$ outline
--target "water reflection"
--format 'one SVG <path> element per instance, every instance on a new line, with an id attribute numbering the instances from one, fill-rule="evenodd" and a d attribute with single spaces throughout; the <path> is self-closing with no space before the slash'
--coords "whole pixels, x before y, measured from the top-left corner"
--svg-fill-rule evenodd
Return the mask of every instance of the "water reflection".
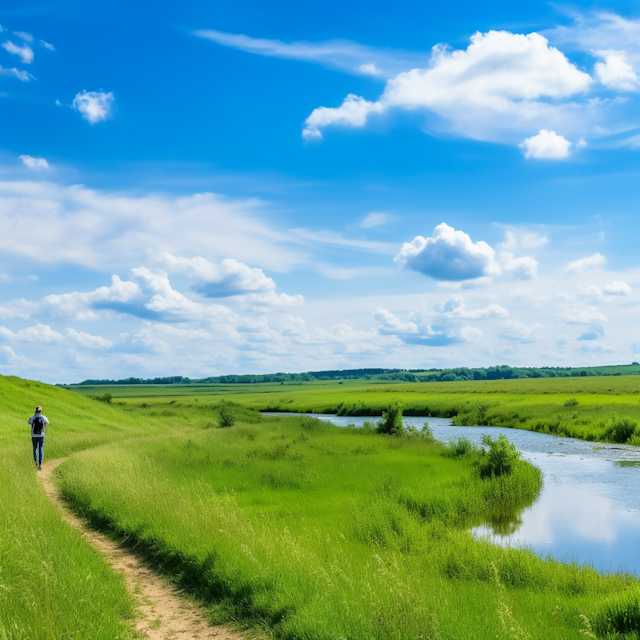
<path id="1" fill-rule="evenodd" d="M 620 569 L 640 574 L 640 449 L 623 445 L 603 445 L 527 431 L 484 427 L 453 427 L 447 418 L 406 417 L 405 423 L 420 427 L 427 419 L 436 438 L 442 441 L 464 437 L 480 444 L 484 433 L 496 438 L 501 432 L 522 451 L 525 458 L 540 468 L 544 474 L 544 485 L 538 501 L 515 516 L 498 513 L 490 523 L 473 528 L 474 535 L 486 537 L 499 545 L 527 546 L 543 557 L 550 556 L 563 561 L 576 561 L 590 564 L 600 571 L 614 571 Z M 315 414 L 314 416 L 341 426 L 352 424 L 359 426 L 369 417 L 343 417 Z"/>

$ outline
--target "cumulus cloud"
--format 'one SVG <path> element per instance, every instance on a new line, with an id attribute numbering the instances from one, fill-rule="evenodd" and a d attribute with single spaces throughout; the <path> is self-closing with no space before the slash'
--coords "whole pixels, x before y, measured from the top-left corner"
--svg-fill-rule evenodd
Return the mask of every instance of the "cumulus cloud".
<path id="1" fill-rule="evenodd" d="M 508 273 L 519 279 L 525 280 L 534 278 L 537 274 L 537 270 L 538 262 L 531 256 L 514 257 L 513 253 L 509 252 L 503 252 L 500 254 L 503 268 Z"/>
<path id="2" fill-rule="evenodd" d="M 598 80 L 607 87 L 621 91 L 635 91 L 638 87 L 638 77 L 633 68 L 628 62 L 624 51 L 619 51 L 618 50 L 599 50 L 594 53 L 604 61 L 595 64 L 595 70 Z"/>
<path id="3" fill-rule="evenodd" d="M 46 159 L 33 157 L 29 155 L 20 155 L 19 158 L 23 163 L 26 166 L 30 169 L 38 171 L 41 170 L 48 169 L 49 165 Z"/>
<path id="4" fill-rule="evenodd" d="M 107 340 L 100 336 L 96 336 L 85 332 L 81 332 L 71 328 L 66 328 L 65 332 L 69 342 L 71 342 L 88 349 L 108 349 L 113 346 L 113 342 Z"/>
<path id="5" fill-rule="evenodd" d="M 115 99 L 112 92 L 106 93 L 101 91 L 97 92 L 87 92 L 86 90 L 81 93 L 77 93 L 72 103 L 72 107 L 80 112 L 83 118 L 92 124 L 104 121 L 111 116 L 111 106 Z"/>
<path id="6" fill-rule="evenodd" d="M 473 242 L 468 234 L 456 230 L 445 223 L 442 223 L 435 228 L 432 238 L 417 236 L 412 242 L 403 244 L 399 253 L 395 258 L 395 262 L 402 267 L 413 270 L 438 280 L 447 281 L 462 281 L 500 274 L 501 270 L 495 259 L 495 251 L 484 241 Z"/>
<path id="7" fill-rule="evenodd" d="M 0 337 L 12 342 L 28 342 L 51 343 L 59 343 L 63 341 L 64 336 L 56 331 L 52 330 L 50 326 L 38 323 L 37 325 L 18 330 L 17 332 L 13 332 L 5 327 L 0 327 Z"/>
<path id="8" fill-rule="evenodd" d="M 24 82 L 27 82 L 35 78 L 32 75 L 25 71 L 19 70 L 15 67 L 9 68 L 5 68 L 0 65 L 0 74 L 5 76 L 14 77 Z"/>
<path id="9" fill-rule="evenodd" d="M 34 58 L 34 54 L 32 49 L 27 45 L 20 46 L 10 41 L 5 41 L 1 46 L 10 54 L 16 55 L 20 58 L 22 63 L 26 64 L 30 64 Z"/>
<path id="10" fill-rule="evenodd" d="M 55 46 L 43 40 L 40 40 L 39 43 L 41 46 L 51 51 L 56 51 Z"/>
<path id="11" fill-rule="evenodd" d="M 425 68 L 413 68 L 388 81 L 384 93 L 377 102 L 371 102 L 351 93 L 338 108 L 321 107 L 313 111 L 306 122 L 305 137 L 321 138 L 321 128 L 333 125 L 363 127 L 371 114 L 380 114 L 394 108 L 411 110 L 421 108 L 433 113 L 452 130 L 473 138 L 501 141 L 538 123 L 571 121 L 569 114 L 576 111 L 575 104 L 562 105 L 556 102 L 589 91 L 593 81 L 591 77 L 578 69 L 557 49 L 549 45 L 548 40 L 537 32 L 525 35 L 501 31 L 473 34 L 466 50 L 452 50 L 443 45 L 434 46 L 429 65 Z"/>
<path id="12" fill-rule="evenodd" d="M 377 324 L 379 332 L 386 335 L 411 334 L 418 334 L 418 327 L 416 323 L 412 322 L 403 322 L 395 315 L 386 309 L 382 308 L 379 308 L 373 312 L 373 316 Z"/>
<path id="13" fill-rule="evenodd" d="M 467 309 L 465 303 L 463 296 L 459 295 L 453 295 L 438 307 L 438 311 L 442 316 L 453 318 L 478 319 L 509 316 L 509 312 L 503 307 L 497 304 L 489 304 L 487 307 L 474 309 Z"/>
<path id="14" fill-rule="evenodd" d="M 187 258 L 175 256 L 165 251 L 159 257 L 169 270 L 187 273 L 198 281 L 191 289 L 207 298 L 242 297 L 243 302 L 250 305 L 280 307 L 303 306 L 304 299 L 301 295 L 275 294 L 276 283 L 259 268 L 253 268 L 234 259 L 225 259 L 218 265 L 201 257 Z"/>
<path id="15" fill-rule="evenodd" d="M 525 158 L 546 159 L 552 159 L 556 160 L 568 158 L 572 143 L 567 140 L 562 136 L 557 134 L 553 131 L 548 131 L 542 128 L 538 134 L 524 140 L 520 146 L 525 152 Z"/>
<path id="16" fill-rule="evenodd" d="M 571 262 L 566 266 L 566 271 L 570 273 L 573 272 L 582 272 L 587 270 L 599 268 L 603 266 L 608 262 L 605 256 L 599 253 L 594 254 Z"/>
<path id="17" fill-rule="evenodd" d="M 528 326 L 519 322 L 510 320 L 503 323 L 500 332 L 500 337 L 510 340 L 521 342 L 534 342 L 539 338 L 542 327 L 541 323 Z"/>
<path id="18" fill-rule="evenodd" d="M 604 293 L 607 295 L 626 296 L 630 295 L 631 291 L 631 287 L 626 283 L 622 281 L 613 281 L 610 283 L 606 284 L 603 288 Z"/>
<path id="19" fill-rule="evenodd" d="M 321 139 L 322 135 L 321 129 L 327 126 L 345 126 L 355 128 L 364 126 L 372 113 L 381 113 L 386 109 L 381 103 L 368 101 L 354 94 L 349 94 L 339 108 L 322 107 L 316 108 L 306 120 L 302 134 L 304 139 L 308 140 Z"/>

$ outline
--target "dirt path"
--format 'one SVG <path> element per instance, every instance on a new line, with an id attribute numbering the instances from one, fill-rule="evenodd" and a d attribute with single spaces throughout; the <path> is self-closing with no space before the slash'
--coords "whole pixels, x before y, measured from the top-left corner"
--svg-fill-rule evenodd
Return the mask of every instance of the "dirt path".
<path id="1" fill-rule="evenodd" d="M 48 498 L 57 506 L 65 520 L 80 531 L 89 542 L 105 556 L 114 569 L 124 575 L 128 589 L 137 604 L 139 615 L 136 625 L 136 630 L 149 640 L 247 640 L 242 636 L 219 626 L 211 627 L 197 606 L 180 595 L 177 591 L 158 576 L 137 557 L 121 547 L 102 534 L 91 529 L 64 504 L 52 480 L 52 472 L 65 460 L 57 460 L 43 464 L 38 476 Z"/>

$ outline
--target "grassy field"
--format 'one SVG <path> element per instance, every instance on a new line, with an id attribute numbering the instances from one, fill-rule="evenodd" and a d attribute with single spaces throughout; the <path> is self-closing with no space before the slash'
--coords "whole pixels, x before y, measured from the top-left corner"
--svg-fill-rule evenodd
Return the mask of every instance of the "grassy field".
<path id="1" fill-rule="evenodd" d="M 85 395 L 113 394 L 114 399 L 130 403 L 173 401 L 212 403 L 225 398 L 252 408 L 264 411 L 335 413 L 342 415 L 381 415 L 382 410 L 392 401 L 401 402 L 405 415 L 450 417 L 456 425 L 487 425 L 525 429 L 595 441 L 625 442 L 640 444 L 638 433 L 622 438 L 629 433 L 623 429 L 622 434 L 612 427 L 621 420 L 640 421 L 640 376 L 616 376 L 602 378 L 590 377 L 427 383 L 374 382 L 362 380 L 336 382 L 242 384 L 220 385 L 141 385 L 106 387 L 74 386 L 72 390 Z"/>
<path id="2" fill-rule="evenodd" d="M 472 538 L 468 528 L 485 521 L 504 531 L 518 521 L 520 511 L 534 500 L 541 484 L 537 470 L 521 462 L 510 475 L 481 478 L 478 453 L 452 450 L 421 438 L 401 438 L 337 428 L 306 417 L 263 417 L 250 407 L 261 394 L 236 394 L 230 406 L 217 397 L 131 398 L 113 405 L 39 383 L 0 377 L 0 431 L 4 443 L 0 479 L 0 637 L 25 639 L 130 639 L 133 608 L 122 582 L 76 532 L 64 524 L 35 481 L 26 420 L 36 402 L 43 405 L 51 421 L 45 452 L 47 458 L 68 457 L 57 473 L 66 500 L 89 517 L 92 523 L 142 552 L 173 581 L 204 603 L 214 620 L 250 629 L 252 634 L 291 640 L 349 639 L 570 638 L 636 638 L 640 627 L 640 582 L 635 576 L 603 575 L 591 569 L 541 559 L 526 550 L 503 549 Z M 264 398 L 292 392 L 342 395 L 370 393 L 365 385 L 346 384 L 265 391 Z M 222 405 L 235 416 L 235 426 L 217 429 Z M 404 393 L 403 385 L 382 385 L 373 391 L 388 402 L 395 388 Z"/>

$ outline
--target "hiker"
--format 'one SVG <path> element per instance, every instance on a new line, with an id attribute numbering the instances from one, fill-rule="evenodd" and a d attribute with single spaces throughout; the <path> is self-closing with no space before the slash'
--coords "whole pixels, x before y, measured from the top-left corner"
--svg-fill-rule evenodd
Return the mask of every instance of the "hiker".
<path id="1" fill-rule="evenodd" d="M 42 406 L 36 406 L 34 415 L 30 418 L 28 422 L 31 427 L 31 433 L 32 439 L 34 460 L 36 465 L 36 470 L 41 470 L 41 465 L 43 461 L 44 447 L 44 443 L 46 432 L 46 425 L 49 424 L 49 420 L 42 413 Z"/>

